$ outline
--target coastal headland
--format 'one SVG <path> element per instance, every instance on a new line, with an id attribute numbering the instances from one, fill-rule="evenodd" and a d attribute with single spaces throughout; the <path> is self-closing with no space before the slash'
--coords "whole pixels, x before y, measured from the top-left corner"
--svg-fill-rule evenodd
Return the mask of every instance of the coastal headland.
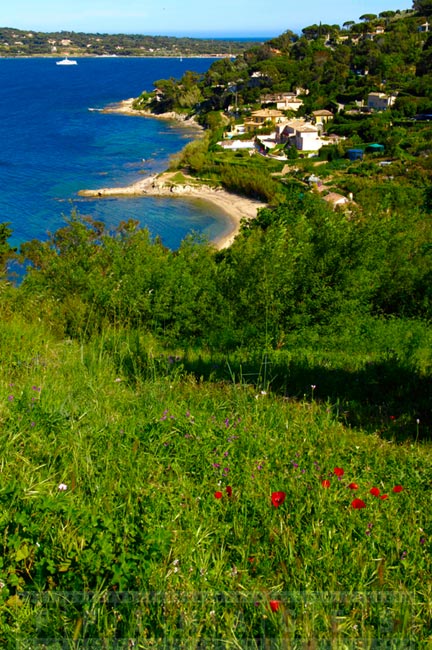
<path id="1" fill-rule="evenodd" d="M 179 178 L 178 172 L 167 171 L 160 174 L 146 177 L 128 186 L 99 188 L 93 190 L 83 189 L 78 192 L 79 196 L 88 198 L 127 197 L 147 196 L 198 199 L 216 206 L 227 216 L 230 226 L 226 234 L 212 241 L 216 248 L 222 249 L 230 246 L 240 229 L 241 220 L 255 218 L 259 209 L 265 207 L 265 203 L 235 194 L 218 187 L 214 187 L 203 183 L 191 176 L 181 173 Z M 196 126 L 197 130 L 202 128 L 191 120 L 187 120 L 175 113 L 165 113 L 159 116 L 145 111 L 135 111 L 132 106 L 134 99 L 130 98 L 114 105 L 106 107 L 102 112 L 148 117 L 159 119 L 187 122 L 187 126 Z"/>

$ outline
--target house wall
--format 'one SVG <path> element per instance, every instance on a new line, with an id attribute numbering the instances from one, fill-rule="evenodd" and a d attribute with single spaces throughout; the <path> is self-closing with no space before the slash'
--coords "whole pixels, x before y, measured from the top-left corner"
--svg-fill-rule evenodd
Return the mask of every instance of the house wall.
<path id="1" fill-rule="evenodd" d="M 301 151 L 316 151 L 320 149 L 323 145 L 323 143 L 320 139 L 317 132 L 307 131 L 296 131 L 295 140 L 295 144 L 297 149 Z"/>

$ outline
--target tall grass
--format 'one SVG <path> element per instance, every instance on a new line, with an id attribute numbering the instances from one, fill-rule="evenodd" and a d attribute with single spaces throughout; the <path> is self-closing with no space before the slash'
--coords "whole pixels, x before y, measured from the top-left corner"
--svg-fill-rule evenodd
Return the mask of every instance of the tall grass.
<path id="1" fill-rule="evenodd" d="M 56 341 L 41 327 L 28 326 L 13 317 L 2 322 L 0 339 L 1 499 L 0 640 L 3 647 L 36 648 L 154 648 L 318 648 L 427 647 L 431 641 L 431 517 L 429 487 L 431 466 L 430 446 L 413 441 L 401 444 L 343 426 L 332 401 L 318 400 L 320 386 L 311 383 L 300 398 L 282 397 L 238 379 L 210 383 L 187 371 L 182 357 L 162 355 L 148 339 L 139 343 L 118 332 L 84 344 Z M 362 509 L 352 507 L 356 497 L 366 504 Z M 283 491 L 280 506 L 271 494 Z"/>

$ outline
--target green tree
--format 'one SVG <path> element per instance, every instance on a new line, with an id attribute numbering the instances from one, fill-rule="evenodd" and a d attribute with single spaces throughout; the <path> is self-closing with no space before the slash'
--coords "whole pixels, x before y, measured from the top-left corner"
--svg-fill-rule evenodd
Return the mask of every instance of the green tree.
<path id="1" fill-rule="evenodd" d="M 423 16 L 428 16 L 432 15 L 432 0 L 413 0 L 413 9 L 418 13 Z"/>
<path id="2" fill-rule="evenodd" d="M 8 242 L 8 240 L 13 232 L 9 227 L 10 223 L 0 223 L 0 277 L 5 274 L 6 270 L 7 262 L 11 259 L 16 256 L 16 248 L 12 248 Z"/>

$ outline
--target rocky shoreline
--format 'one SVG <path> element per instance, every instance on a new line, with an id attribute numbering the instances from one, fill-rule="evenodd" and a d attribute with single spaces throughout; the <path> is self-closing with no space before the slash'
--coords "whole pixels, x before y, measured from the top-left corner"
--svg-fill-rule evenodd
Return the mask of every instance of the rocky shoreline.
<path id="1" fill-rule="evenodd" d="M 130 98 L 108 106 L 104 108 L 101 112 L 107 114 L 120 114 L 141 117 L 148 117 L 155 119 L 173 121 L 202 131 L 203 127 L 197 123 L 195 119 L 188 116 L 173 111 L 157 114 L 147 110 L 137 110 L 133 108 L 133 103 L 136 98 Z"/>

